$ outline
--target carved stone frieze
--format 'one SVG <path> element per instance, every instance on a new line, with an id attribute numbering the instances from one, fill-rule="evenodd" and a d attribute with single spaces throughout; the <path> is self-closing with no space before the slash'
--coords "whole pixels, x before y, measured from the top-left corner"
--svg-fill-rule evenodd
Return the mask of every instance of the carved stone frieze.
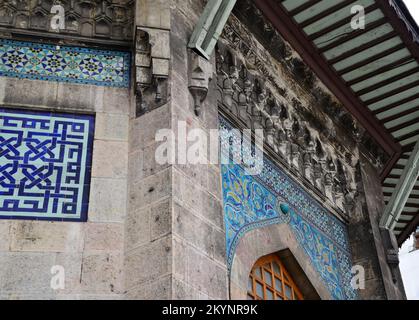
<path id="1" fill-rule="evenodd" d="M 331 141 L 334 135 L 326 128 L 316 122 L 322 122 L 303 108 L 302 102 L 295 98 L 291 98 L 291 93 L 285 88 L 268 68 L 268 57 L 264 62 L 257 53 L 257 49 L 249 48 L 244 53 L 240 51 L 242 47 L 235 42 L 228 41 L 219 44 L 216 51 L 216 65 L 219 105 L 224 111 L 242 124 L 243 128 L 258 129 L 263 129 L 265 143 L 299 179 L 302 179 L 330 201 L 332 206 L 339 209 L 345 217 L 352 212 L 357 191 L 354 177 L 355 171 L 353 159 L 340 150 Z M 257 48 L 258 44 L 253 40 L 247 38 L 247 44 L 251 44 Z M 234 29 L 231 25 L 227 28 Z"/>
<path id="2" fill-rule="evenodd" d="M 311 104 L 315 105 L 325 113 L 340 127 L 346 131 L 346 136 L 351 137 L 356 141 L 360 143 L 360 148 L 364 154 L 368 157 L 378 170 L 381 170 L 383 166 L 387 161 L 389 157 L 375 141 L 371 137 L 344 108 L 341 104 L 334 99 L 331 95 L 320 86 L 316 76 L 305 64 L 299 57 L 292 53 L 293 51 L 289 45 L 274 28 L 255 5 L 252 1 L 248 0 L 238 1 L 233 12 L 235 16 L 230 17 L 229 23 L 223 35 L 231 47 L 237 50 L 260 72 L 272 82 L 272 75 L 278 70 L 270 70 L 266 61 L 269 61 L 269 55 L 282 64 L 283 70 L 287 70 L 290 77 L 295 79 L 299 79 L 298 84 L 302 92 L 306 94 L 311 101 Z M 324 126 L 317 129 L 327 132 L 330 128 Z M 316 125 L 322 126 L 322 121 L 318 121 Z M 256 40 L 252 38 L 251 34 L 255 35 Z M 281 92 L 282 95 L 286 95 L 286 92 Z"/>
<path id="3" fill-rule="evenodd" d="M 65 13 L 65 29 L 59 31 L 60 35 L 66 35 L 105 39 L 114 39 L 120 41 L 132 41 L 135 0 L 105 0 L 103 1 L 93 0 L 0 0 L 0 27 L 16 30 L 35 31 L 57 33 L 51 29 L 50 21 L 53 16 L 51 9 L 53 5 L 59 5 L 63 6 Z"/>

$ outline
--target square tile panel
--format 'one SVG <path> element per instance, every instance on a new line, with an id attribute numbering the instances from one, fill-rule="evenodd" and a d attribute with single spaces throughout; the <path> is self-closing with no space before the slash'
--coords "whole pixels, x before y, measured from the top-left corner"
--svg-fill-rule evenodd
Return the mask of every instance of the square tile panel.
<path id="1" fill-rule="evenodd" d="M 78 115 L 58 113 L 25 111 L 5 108 L 0 108 L 0 219 L 22 219 L 76 221 L 86 221 L 89 198 L 93 140 L 94 136 L 94 115 Z"/>

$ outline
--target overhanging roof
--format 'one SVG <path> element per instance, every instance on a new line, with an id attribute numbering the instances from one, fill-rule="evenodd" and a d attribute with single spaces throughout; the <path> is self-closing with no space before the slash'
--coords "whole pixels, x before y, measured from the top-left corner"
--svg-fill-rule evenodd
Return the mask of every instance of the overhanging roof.
<path id="1" fill-rule="evenodd" d="M 281 34 L 288 41 L 317 75 L 391 157 L 390 161 L 382 174 L 384 198 L 388 202 L 394 191 L 416 142 L 419 138 L 419 32 L 416 24 L 401 0 L 255 0 L 256 4 Z M 394 231 L 400 243 L 406 239 L 419 223 L 419 182 L 417 182 L 410 196 Z M 350 9 L 355 5 L 362 5 L 365 10 L 365 28 L 356 30 L 351 27 L 352 14 Z"/>

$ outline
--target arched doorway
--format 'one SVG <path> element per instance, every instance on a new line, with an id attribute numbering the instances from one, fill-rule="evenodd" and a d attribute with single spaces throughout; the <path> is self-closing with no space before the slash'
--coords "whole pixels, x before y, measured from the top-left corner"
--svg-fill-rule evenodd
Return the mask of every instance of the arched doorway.
<path id="1" fill-rule="evenodd" d="M 248 300 L 303 300 L 303 296 L 300 290 L 295 283 L 292 277 L 277 254 L 272 254 L 261 258 L 255 263 L 250 273 L 248 281 L 248 291 L 247 296 Z"/>
<path id="2" fill-rule="evenodd" d="M 312 262 L 308 260 L 306 254 L 299 244 L 290 228 L 287 224 L 275 224 L 254 229 L 247 232 L 242 236 L 237 246 L 234 257 L 230 273 L 230 298 L 233 300 L 244 300 L 249 298 L 248 295 L 249 277 L 255 265 L 262 257 L 266 257 L 272 254 L 277 255 L 295 284 L 302 294 L 303 300 L 315 300 L 319 299 L 326 300 L 332 299 L 331 295 L 327 287 L 313 266 Z"/>

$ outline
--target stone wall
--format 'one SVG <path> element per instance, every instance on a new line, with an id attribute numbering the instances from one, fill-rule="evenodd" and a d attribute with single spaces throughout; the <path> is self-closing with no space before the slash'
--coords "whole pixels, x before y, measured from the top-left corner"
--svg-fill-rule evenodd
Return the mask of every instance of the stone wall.
<path id="1" fill-rule="evenodd" d="M 157 3 L 152 1 L 140 1 L 137 10 L 137 28 L 150 34 L 152 46 L 150 54 L 153 62 L 159 64 L 163 57 L 157 55 L 162 51 L 153 49 L 153 39 L 170 41 L 157 44 L 170 49 L 170 76 L 167 89 L 166 104 L 160 106 L 149 98 L 140 107 L 147 103 L 148 107 L 140 111 L 141 117 L 131 119 L 130 154 L 130 176 L 135 178 L 130 185 L 129 217 L 126 224 L 126 269 L 127 297 L 137 299 L 164 298 L 185 299 L 227 299 L 227 272 L 225 262 L 225 239 L 221 203 L 220 171 L 218 166 L 196 165 L 157 165 L 153 154 L 159 143 L 155 142 L 154 137 L 157 129 L 172 129 L 178 136 L 178 123 L 185 122 L 187 132 L 195 128 L 209 129 L 217 127 L 218 112 L 213 93 L 205 103 L 201 117 L 195 117 L 193 103 L 188 87 L 189 62 L 190 54 L 187 49 L 187 42 L 203 6 L 195 1 L 161 1 Z M 141 98 L 156 91 L 142 88 Z M 137 82 L 141 79 L 138 75 L 145 71 L 142 67 L 137 69 Z M 151 66 L 153 77 L 157 77 L 155 69 Z M 132 247 L 132 236 L 138 245 Z M 137 239 L 135 235 L 141 235 L 141 239 Z M 165 36 L 170 33 L 170 40 Z"/>

